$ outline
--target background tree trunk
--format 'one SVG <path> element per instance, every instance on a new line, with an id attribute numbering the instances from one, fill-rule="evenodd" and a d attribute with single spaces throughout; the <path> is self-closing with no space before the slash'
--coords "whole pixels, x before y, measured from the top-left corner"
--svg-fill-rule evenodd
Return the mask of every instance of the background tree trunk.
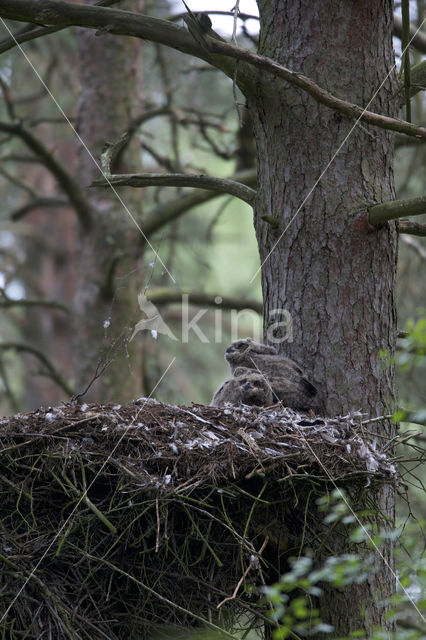
<path id="1" fill-rule="evenodd" d="M 393 223 L 374 231 L 368 228 L 365 211 L 368 204 L 394 199 L 392 140 L 389 132 L 361 125 L 351 131 L 354 123 L 318 103 L 297 88 L 260 74 L 256 94 L 249 97 L 248 102 L 252 117 L 258 152 L 258 193 L 255 209 L 255 224 L 262 266 L 265 335 L 273 322 L 275 309 L 284 309 L 292 313 L 294 342 L 281 344 L 281 349 L 302 364 L 319 386 L 326 416 L 359 409 L 371 416 L 388 415 L 394 408 L 393 367 L 385 367 L 379 350 L 384 349 L 393 355 L 396 336 L 396 319 L 393 296 L 396 271 L 396 231 Z M 392 7 L 390 0 L 332 1 L 313 3 L 309 0 L 258 0 L 261 26 L 260 53 L 290 68 L 299 70 L 339 97 L 366 106 L 383 81 L 383 86 L 369 107 L 373 111 L 393 115 L 392 98 L 394 85 L 393 54 L 391 39 Z M 334 591 L 320 601 L 322 620 L 334 623 L 337 636 L 359 628 L 370 632 L 375 624 L 387 628 L 379 600 L 394 591 L 391 570 L 377 557 L 380 567 L 377 574 L 361 588 L 351 587 L 351 595 Z M 375 499 L 393 521 L 393 491 L 385 490 Z M 264 215 L 276 218 L 277 228 L 262 220 Z M 392 428 L 388 422 L 382 427 L 388 435 Z M 389 559 L 390 547 L 382 551 Z"/>
<path id="2" fill-rule="evenodd" d="M 136 358 L 129 358 L 136 354 L 136 344 L 127 345 L 127 339 L 137 306 L 137 284 L 134 277 L 126 278 L 124 287 L 118 287 L 116 281 L 117 273 L 135 272 L 135 246 L 140 245 L 139 232 L 112 189 L 92 189 L 87 192 L 93 207 L 93 226 L 90 232 L 81 231 L 77 261 L 78 269 L 75 305 L 76 328 L 75 333 L 75 365 L 77 390 L 81 392 L 94 376 L 98 361 L 112 363 L 92 387 L 85 399 L 112 399 L 119 402 L 127 402 L 141 394 L 141 380 Z M 138 111 L 142 109 L 137 89 L 141 82 L 141 41 L 104 34 L 96 35 L 93 30 L 81 29 L 78 33 L 81 91 L 78 109 L 78 131 L 91 153 L 98 162 L 105 142 L 114 140 L 126 130 Z M 88 185 L 101 175 L 85 148 L 80 147 L 79 171 L 83 185 Z M 134 191 L 130 197 L 121 189 L 120 196 L 137 219 L 140 213 L 140 193 L 137 200 Z M 132 145 L 131 157 L 126 153 L 129 163 L 128 170 L 136 171 L 140 163 L 138 149 Z M 130 371 L 129 362 L 135 367 Z"/>

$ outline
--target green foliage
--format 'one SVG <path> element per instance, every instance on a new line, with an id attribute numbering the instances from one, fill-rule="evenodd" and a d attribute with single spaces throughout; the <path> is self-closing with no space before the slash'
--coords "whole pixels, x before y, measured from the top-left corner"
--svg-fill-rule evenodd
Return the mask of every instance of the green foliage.
<path id="1" fill-rule="evenodd" d="M 366 511 L 355 513 L 345 492 L 338 488 L 329 496 L 325 496 L 317 501 L 320 510 L 325 512 L 324 523 L 333 525 L 338 523 L 346 527 L 354 552 L 327 557 L 316 567 L 310 553 L 290 560 L 290 569 L 277 583 L 263 589 L 272 609 L 271 620 L 277 626 L 273 633 L 274 640 L 311 636 L 317 633 L 331 633 L 334 628 L 325 621 L 321 620 L 315 607 L 315 599 L 321 598 L 324 584 L 328 584 L 337 589 L 347 588 L 356 584 L 361 584 L 375 572 L 375 554 L 380 552 L 380 545 L 388 538 L 397 540 L 397 561 L 398 591 L 390 600 L 391 608 L 389 614 L 390 618 L 401 625 L 393 634 L 378 628 L 368 640 L 419 640 L 425 636 L 426 630 L 417 620 L 422 620 L 426 610 L 426 559 L 419 547 L 419 527 L 407 527 L 402 534 L 400 530 L 376 530 L 370 522 L 363 522 L 372 513 Z M 367 639 L 364 630 L 356 630 L 340 640 L 355 638 Z"/>
<path id="2" fill-rule="evenodd" d="M 403 408 L 398 410 L 394 417 L 394 422 L 412 422 L 418 424 L 426 424 L 426 398 L 424 394 L 424 380 L 426 376 L 426 316 L 423 309 L 418 309 L 416 318 L 408 319 L 405 324 L 403 337 L 398 341 L 398 348 L 395 359 L 399 380 L 400 394 L 400 403 Z"/>
<path id="3" fill-rule="evenodd" d="M 407 321 L 406 326 L 407 335 L 401 339 L 400 350 L 397 360 L 397 363 L 401 370 L 406 370 L 412 366 L 420 365 L 423 364 L 423 359 L 426 354 L 426 317 L 424 316 L 416 320 L 411 319 Z"/>

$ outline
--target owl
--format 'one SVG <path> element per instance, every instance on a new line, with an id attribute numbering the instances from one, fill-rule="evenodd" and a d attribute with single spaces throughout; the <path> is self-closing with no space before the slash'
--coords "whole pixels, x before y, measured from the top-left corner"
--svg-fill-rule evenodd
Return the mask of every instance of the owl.
<path id="1" fill-rule="evenodd" d="M 319 404 L 317 388 L 306 378 L 303 370 L 296 362 L 284 356 L 280 355 L 275 347 L 256 342 L 248 338 L 234 342 L 226 351 L 225 358 L 234 374 L 241 367 L 254 370 L 261 374 L 268 380 L 274 395 L 274 400 L 280 400 L 284 406 L 298 410 L 306 410 L 318 408 Z"/>
<path id="2" fill-rule="evenodd" d="M 218 389 L 215 393 L 211 402 L 211 406 L 222 406 L 226 403 L 237 405 L 243 404 L 253 406 L 269 406 L 273 404 L 273 392 L 268 382 L 264 376 L 248 368 L 238 367 L 235 371 L 235 377 L 225 381 Z"/>

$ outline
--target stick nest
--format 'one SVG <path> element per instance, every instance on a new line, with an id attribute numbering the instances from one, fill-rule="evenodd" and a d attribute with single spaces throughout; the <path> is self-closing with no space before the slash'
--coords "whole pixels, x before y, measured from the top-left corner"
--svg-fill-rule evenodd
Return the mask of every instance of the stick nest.
<path id="1" fill-rule="evenodd" d="M 362 490 L 366 485 L 395 481 L 396 473 L 392 462 L 362 430 L 360 414 L 321 419 L 282 408 L 172 406 L 141 398 L 127 406 L 95 404 L 49 408 L 1 420 L 0 463 L 0 619 L 1 637 L 13 640 L 20 638 L 120 639 L 149 637 L 153 630 L 169 625 L 218 624 L 234 630 L 239 625 L 260 625 L 266 613 L 255 589 L 280 571 L 281 557 L 294 554 L 304 530 L 304 540 L 309 540 L 307 514 L 315 510 L 315 499 L 333 482 Z M 306 500 L 312 501 L 312 508 L 306 509 Z"/>

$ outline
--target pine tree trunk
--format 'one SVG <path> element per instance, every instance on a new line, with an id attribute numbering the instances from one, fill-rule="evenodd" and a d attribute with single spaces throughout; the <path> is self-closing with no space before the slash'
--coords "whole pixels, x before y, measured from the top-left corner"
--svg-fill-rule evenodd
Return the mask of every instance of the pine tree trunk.
<path id="1" fill-rule="evenodd" d="M 396 336 L 396 320 L 393 295 L 396 269 L 396 234 L 393 222 L 377 230 L 369 229 L 366 219 L 366 206 L 394 199 L 393 166 L 393 148 L 390 134 L 377 128 L 357 125 L 317 102 L 301 90 L 260 73 L 256 93 L 248 98 L 257 143 L 259 184 L 255 210 L 255 224 L 262 266 L 261 274 L 265 308 L 264 323 L 265 340 L 279 339 L 284 329 L 273 330 L 274 310 L 283 309 L 290 312 L 293 322 L 293 342 L 281 343 L 281 350 L 301 363 L 321 390 L 323 409 L 328 416 L 360 409 L 371 417 L 391 413 L 394 408 L 393 368 L 384 366 L 380 351 L 384 349 L 393 355 Z M 384 114 L 394 115 L 392 104 L 394 81 L 391 33 L 393 4 L 388 0 L 361 0 L 355 3 L 342 0 L 315 2 L 308 0 L 258 0 L 261 24 L 260 54 L 268 56 L 291 69 L 300 71 L 337 96 Z M 377 554 L 378 572 L 365 586 L 346 592 L 329 594 L 321 600 L 322 620 L 333 623 L 338 635 L 360 628 L 370 632 L 375 624 L 387 628 L 379 600 L 393 591 L 392 572 Z M 393 520 L 394 499 L 392 489 L 384 489 L 376 498 L 384 512 Z M 380 426 L 387 435 L 393 427 L 387 422 Z M 274 217 L 277 227 L 263 220 L 263 216 Z M 391 548 L 381 550 L 389 562 Z M 381 85 L 378 95 L 369 103 Z"/>
<path id="2" fill-rule="evenodd" d="M 76 323 L 75 338 L 76 387 L 79 392 L 91 381 L 101 361 L 100 373 L 104 364 L 111 360 L 110 365 L 91 387 L 84 399 L 121 402 L 129 401 L 141 393 L 140 371 L 135 357 L 136 343 L 128 345 L 129 328 L 134 322 L 137 309 L 137 288 L 134 279 L 126 274 L 135 272 L 135 248 L 141 245 L 139 233 L 123 205 L 111 189 L 90 189 L 87 194 L 93 206 L 93 229 L 81 232 L 77 258 L 78 282 L 75 304 Z M 91 153 L 98 163 L 105 143 L 117 139 L 128 127 L 132 119 L 142 108 L 137 92 L 141 42 L 136 40 L 104 34 L 96 35 L 94 31 L 83 29 L 78 34 L 80 65 L 81 94 L 79 100 L 77 125 L 78 131 Z M 95 179 L 101 177 L 100 172 L 87 151 L 83 146 L 80 150 L 80 175 L 83 184 L 88 185 Z M 137 219 L 140 212 L 141 196 L 121 190 L 119 195 Z M 136 145 L 127 170 L 137 171 L 139 155 Z M 117 284 L 121 264 L 126 278 Z"/>

